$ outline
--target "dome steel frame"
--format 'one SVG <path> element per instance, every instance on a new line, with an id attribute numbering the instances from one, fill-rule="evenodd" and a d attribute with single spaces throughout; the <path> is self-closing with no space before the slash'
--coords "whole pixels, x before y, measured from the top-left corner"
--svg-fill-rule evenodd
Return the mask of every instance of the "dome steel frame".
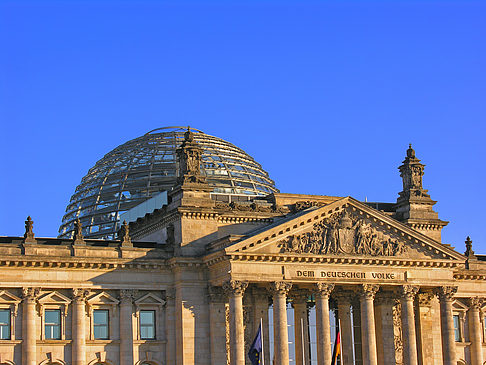
<path id="1" fill-rule="evenodd" d="M 203 151 L 201 171 L 216 194 L 255 196 L 262 196 L 278 191 L 274 182 L 258 163 L 243 150 L 224 140 L 204 133 L 198 129 L 177 126 L 154 129 L 142 136 L 129 141 L 115 148 L 96 163 L 82 179 L 71 198 L 59 229 L 59 238 L 71 238 L 74 230 L 74 221 L 79 218 L 83 226 L 83 235 L 88 238 L 114 239 L 119 224 L 120 214 L 136 206 L 163 191 L 168 191 L 176 184 L 177 174 L 176 148 L 182 143 L 185 131 L 190 128 Z"/>

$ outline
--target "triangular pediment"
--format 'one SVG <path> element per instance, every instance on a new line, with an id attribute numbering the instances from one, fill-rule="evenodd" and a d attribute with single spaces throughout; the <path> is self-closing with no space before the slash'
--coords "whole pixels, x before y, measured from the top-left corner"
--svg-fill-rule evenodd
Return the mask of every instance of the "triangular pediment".
<path id="1" fill-rule="evenodd" d="M 164 305 L 165 301 L 157 296 L 151 293 L 148 293 L 135 301 L 135 304 L 139 306 L 142 305 Z"/>
<path id="2" fill-rule="evenodd" d="M 97 294 L 93 296 L 87 300 L 88 304 L 102 304 L 115 305 L 119 303 L 119 300 L 115 298 L 109 294 L 103 291 L 103 292 Z"/>
<path id="3" fill-rule="evenodd" d="M 56 291 L 46 294 L 39 298 L 39 303 L 42 304 L 69 304 L 71 301 L 71 299 Z"/>
<path id="4" fill-rule="evenodd" d="M 21 302 L 21 299 L 7 291 L 3 290 L 0 290 L 0 303 L 3 304 L 17 304 Z"/>
<path id="5" fill-rule="evenodd" d="M 286 255 L 327 256 L 425 260 L 427 259 L 464 261 L 464 256 L 454 250 L 450 247 L 434 240 L 397 221 L 389 216 L 362 203 L 350 197 L 346 197 L 322 207 L 311 207 L 306 210 L 248 236 L 242 240 L 224 249 L 227 254 L 237 253 L 241 254 Z"/>

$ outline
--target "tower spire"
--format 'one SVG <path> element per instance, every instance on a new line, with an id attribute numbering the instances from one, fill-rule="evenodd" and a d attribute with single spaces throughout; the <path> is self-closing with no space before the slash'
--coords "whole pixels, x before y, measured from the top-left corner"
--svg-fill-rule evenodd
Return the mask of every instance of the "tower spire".
<path id="1" fill-rule="evenodd" d="M 440 220 L 437 212 L 433 211 L 433 207 L 437 202 L 432 200 L 427 190 L 423 188 L 423 178 L 425 165 L 416 156 L 415 151 L 410 143 L 406 152 L 406 156 L 399 169 L 402 179 L 403 189 L 399 194 L 396 205 L 396 219 L 405 223 L 424 234 L 438 241 L 441 241 L 441 229 L 448 224 L 448 222 Z"/>

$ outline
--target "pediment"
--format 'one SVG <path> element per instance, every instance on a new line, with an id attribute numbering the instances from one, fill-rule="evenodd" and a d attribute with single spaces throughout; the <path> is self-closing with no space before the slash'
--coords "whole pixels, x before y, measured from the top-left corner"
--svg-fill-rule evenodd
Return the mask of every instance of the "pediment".
<path id="1" fill-rule="evenodd" d="M 3 290 L 1 290 L 0 293 L 0 304 L 17 304 L 21 302 L 21 299 L 7 291 Z"/>
<path id="2" fill-rule="evenodd" d="M 117 305 L 120 301 L 109 294 L 103 291 L 103 292 L 97 294 L 93 296 L 87 300 L 88 304 L 98 304 Z"/>
<path id="3" fill-rule="evenodd" d="M 71 299 L 56 291 L 49 293 L 42 296 L 38 300 L 40 304 L 67 304 L 71 303 Z"/>
<path id="4" fill-rule="evenodd" d="M 403 259 L 418 259 L 457 260 L 464 261 L 464 256 L 457 252 L 447 245 L 442 244 L 422 234 L 386 215 L 350 197 L 346 197 L 322 207 L 312 207 L 297 215 L 249 236 L 225 249 L 226 254 L 237 253 L 280 255 L 294 255 L 348 257 Z"/>
<path id="5" fill-rule="evenodd" d="M 148 293 L 135 301 L 136 306 L 147 305 L 164 305 L 165 301 L 157 296 L 151 293 Z"/>

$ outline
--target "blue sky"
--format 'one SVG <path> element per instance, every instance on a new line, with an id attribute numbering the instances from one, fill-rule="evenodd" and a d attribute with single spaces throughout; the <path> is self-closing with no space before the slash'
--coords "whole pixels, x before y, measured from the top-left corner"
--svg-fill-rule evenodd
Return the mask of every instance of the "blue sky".
<path id="1" fill-rule="evenodd" d="M 485 153 L 486 40 L 486 2 L 452 1 L 23 1 L 0 2 L 0 137 L 0 160 L 2 168 L 0 183 L 0 235 L 23 235 L 25 216 L 32 215 L 37 236 L 56 236 L 64 210 L 77 184 L 95 162 L 113 148 L 152 129 L 170 125 L 189 125 L 227 140 L 246 150 L 268 171 L 282 192 L 350 196 L 371 201 L 395 201 L 402 186 L 398 170 L 409 142 L 426 165 L 424 184 L 436 203 L 440 218 L 451 222 L 443 231 L 444 240 L 463 252 L 465 235 L 471 235 L 476 252 L 486 253 Z"/>

